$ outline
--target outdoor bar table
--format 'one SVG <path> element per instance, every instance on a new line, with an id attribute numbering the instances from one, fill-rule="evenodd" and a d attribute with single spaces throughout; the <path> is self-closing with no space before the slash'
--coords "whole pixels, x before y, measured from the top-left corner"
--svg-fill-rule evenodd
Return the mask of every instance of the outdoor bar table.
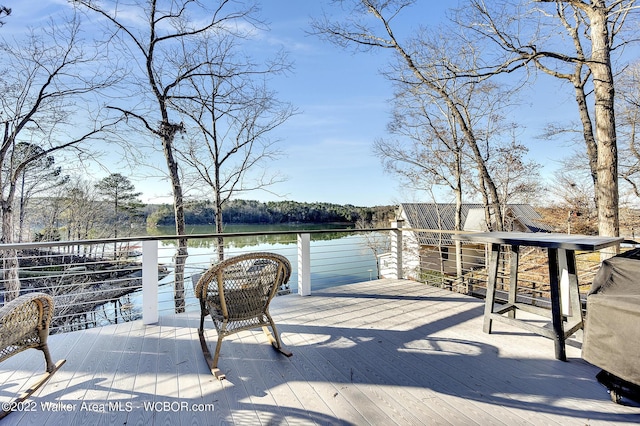
<path id="1" fill-rule="evenodd" d="M 555 346 L 556 358 L 566 362 L 565 339 L 583 327 L 583 319 L 576 268 L 575 251 L 595 251 L 621 243 L 624 238 L 545 233 L 501 232 L 486 232 L 454 235 L 453 239 L 491 244 L 491 251 L 488 268 L 488 278 L 485 305 L 483 332 L 491 333 L 492 321 L 497 320 L 511 324 L 554 340 Z M 548 317 L 548 310 L 523 303 L 517 303 L 518 267 L 520 246 L 547 248 L 551 302 L 551 313 L 552 329 L 541 327 L 516 319 L 516 309 Z M 495 307 L 496 284 L 500 250 L 501 245 L 509 245 L 511 249 L 510 283 L 507 305 Z M 567 295 L 569 300 L 561 300 Z"/>

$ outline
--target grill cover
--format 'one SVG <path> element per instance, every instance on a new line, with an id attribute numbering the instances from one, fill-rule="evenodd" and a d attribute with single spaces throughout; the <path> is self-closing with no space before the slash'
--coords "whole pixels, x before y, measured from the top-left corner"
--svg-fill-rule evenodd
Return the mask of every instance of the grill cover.
<path id="1" fill-rule="evenodd" d="M 640 386 L 640 249 L 636 249 L 604 261 L 595 277 L 587 298 L 587 311 L 582 356 L 588 362 L 622 379 Z"/>

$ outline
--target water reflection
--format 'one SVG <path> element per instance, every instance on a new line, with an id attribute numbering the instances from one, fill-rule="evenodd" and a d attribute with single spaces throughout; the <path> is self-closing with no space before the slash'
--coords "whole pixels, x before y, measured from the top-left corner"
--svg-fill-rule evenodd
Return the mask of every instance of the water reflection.
<path id="1" fill-rule="evenodd" d="M 283 234 L 277 232 L 290 231 L 340 229 L 353 229 L 353 226 L 324 224 L 312 225 L 307 224 L 253 225 L 246 224 L 244 225 L 226 225 L 224 233 L 228 234 L 241 233 L 263 233 L 268 232 L 268 234 L 235 236 L 231 237 L 225 237 L 225 247 L 244 248 L 265 244 L 291 244 L 296 242 L 296 234 Z M 354 234 L 342 232 L 325 232 L 311 235 L 312 241 L 327 241 L 345 238 Z M 216 248 L 217 238 L 207 238 L 188 239 L 188 247 L 199 248 Z M 198 225 L 187 227 L 187 235 L 207 235 L 216 233 L 215 226 Z M 147 230 L 148 235 L 162 236 L 163 235 L 175 235 L 175 227 L 159 227 Z M 163 246 L 176 246 L 176 239 L 162 240 Z"/>

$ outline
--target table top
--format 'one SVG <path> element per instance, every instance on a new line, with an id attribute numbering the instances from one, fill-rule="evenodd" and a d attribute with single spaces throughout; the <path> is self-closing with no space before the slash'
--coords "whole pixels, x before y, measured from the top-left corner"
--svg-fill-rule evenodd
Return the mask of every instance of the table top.
<path id="1" fill-rule="evenodd" d="M 454 240 L 470 241 L 488 243 L 506 244 L 517 246 L 526 246 L 572 250 L 596 251 L 611 246 L 621 243 L 624 239 L 620 237 L 592 236 L 554 233 L 536 233 L 514 232 L 485 232 L 481 233 L 473 233 L 452 235 Z"/>

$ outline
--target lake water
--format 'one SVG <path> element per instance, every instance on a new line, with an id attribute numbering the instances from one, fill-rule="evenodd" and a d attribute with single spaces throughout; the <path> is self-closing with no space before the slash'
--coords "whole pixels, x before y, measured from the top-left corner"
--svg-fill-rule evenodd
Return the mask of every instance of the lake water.
<path id="1" fill-rule="evenodd" d="M 356 233 L 336 233 L 311 234 L 311 280 L 312 290 L 373 279 L 377 278 L 376 256 L 366 243 L 372 239 Z M 225 238 L 225 258 L 242 253 L 263 251 L 278 253 L 288 258 L 293 268 L 290 284 L 291 293 L 296 293 L 298 280 L 297 265 L 297 246 L 295 234 L 286 235 L 276 234 L 269 235 L 233 237 Z M 200 273 L 205 270 L 216 257 L 215 251 L 216 243 L 215 239 L 196 239 L 189 242 L 185 279 L 187 310 L 196 310 L 200 308 L 194 296 L 191 275 Z M 235 225 L 224 228 L 226 233 L 329 229 L 345 229 L 345 226 L 312 225 Z M 174 306 L 173 297 L 173 275 L 170 274 L 160 282 L 159 296 L 160 302 L 160 312 L 172 310 Z M 162 241 L 159 250 L 159 260 L 171 270 L 172 257 L 175 252 L 175 241 Z M 194 235 L 210 234 L 216 232 L 213 226 L 193 226 L 188 228 L 187 233 Z M 160 227 L 151 231 L 149 235 L 175 235 L 174 227 Z M 141 293 L 133 293 L 130 298 L 134 308 L 141 307 Z M 381 234 L 376 237 L 380 239 L 386 238 L 386 234 Z"/>

